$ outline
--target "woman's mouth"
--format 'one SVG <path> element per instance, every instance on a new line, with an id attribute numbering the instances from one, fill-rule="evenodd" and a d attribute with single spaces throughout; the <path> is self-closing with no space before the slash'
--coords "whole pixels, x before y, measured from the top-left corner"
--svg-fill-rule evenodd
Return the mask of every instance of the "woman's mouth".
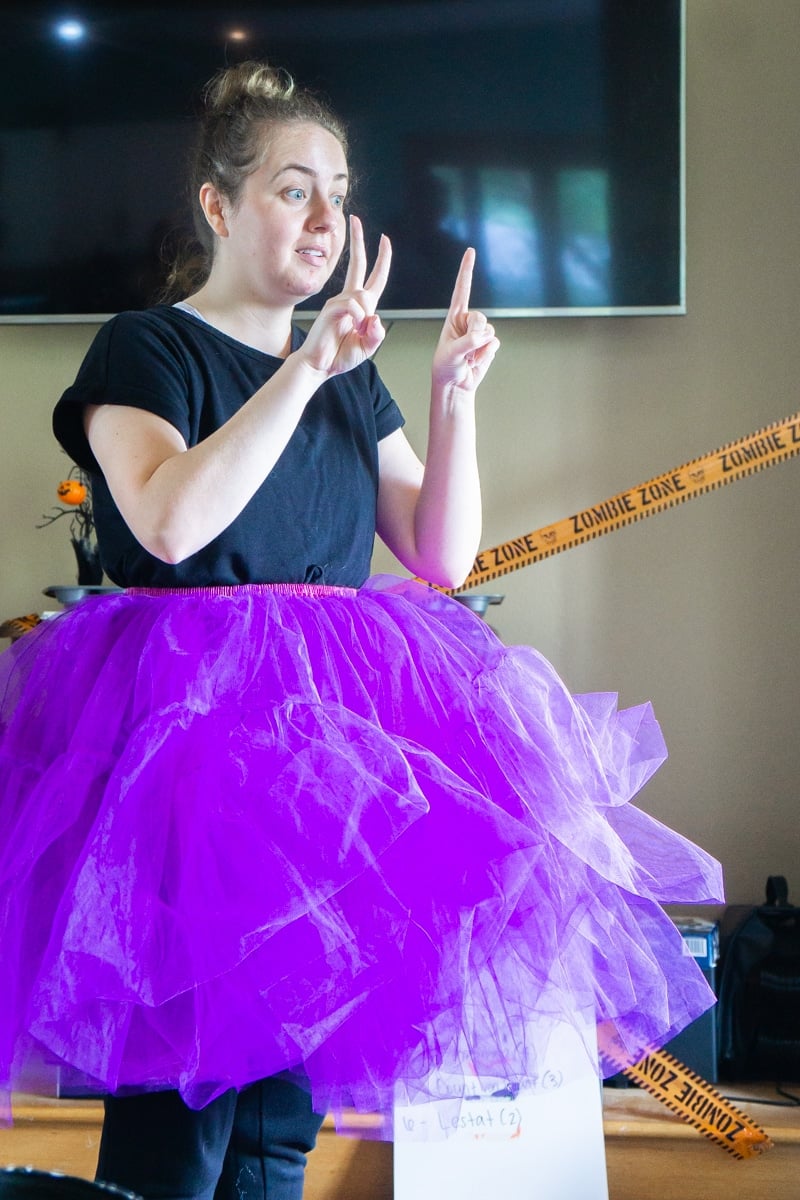
<path id="1" fill-rule="evenodd" d="M 327 259 L 325 251 L 317 247 L 306 247 L 298 250 L 297 253 L 303 260 L 315 266 L 321 265 L 325 263 Z"/>

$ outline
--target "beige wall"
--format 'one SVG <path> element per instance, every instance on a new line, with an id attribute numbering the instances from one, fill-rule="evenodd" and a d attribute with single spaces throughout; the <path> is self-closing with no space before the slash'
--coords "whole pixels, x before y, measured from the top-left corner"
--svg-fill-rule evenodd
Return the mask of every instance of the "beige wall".
<path id="1" fill-rule="evenodd" d="M 502 349 L 480 398 L 480 453 L 486 505 L 484 544 L 488 546 L 545 525 L 800 409 L 796 382 L 800 374 L 800 205 L 800 4 L 795 0 L 688 0 L 688 315 L 681 317 L 502 321 Z M 722 858 L 731 902 L 760 901 L 767 873 L 784 873 L 800 902 L 800 737 L 798 733 L 800 627 L 795 610 L 800 553 L 800 462 L 793 461 L 502 579 L 492 586 L 506 598 L 489 616 L 505 640 L 534 644 L 556 664 L 573 691 L 615 690 L 624 705 L 652 699 L 670 747 L 670 758 L 640 799 L 643 807 Z M 0 326 L 0 473 L 5 481 L 1 535 L 0 619 L 43 607 L 42 586 L 75 580 L 65 524 L 34 530 L 68 462 L 49 434 L 51 404 L 72 379 L 95 328 L 87 325 Z M 411 440 L 424 449 L 427 372 L 437 328 L 428 321 L 394 323 L 377 361 L 406 412 Z M 392 565 L 379 550 L 375 569 Z"/>

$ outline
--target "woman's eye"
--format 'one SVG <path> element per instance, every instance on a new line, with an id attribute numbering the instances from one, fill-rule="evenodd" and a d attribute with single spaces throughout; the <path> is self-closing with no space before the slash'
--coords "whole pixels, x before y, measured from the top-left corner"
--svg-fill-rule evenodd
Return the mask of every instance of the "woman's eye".
<path id="1" fill-rule="evenodd" d="M 296 188 L 288 189 L 287 194 L 288 198 L 299 201 L 304 199 L 305 194 L 302 188 Z"/>
<path id="2" fill-rule="evenodd" d="M 334 207 L 339 208 L 343 208 L 345 203 L 345 195 L 336 195 L 331 198 L 331 202 Z"/>

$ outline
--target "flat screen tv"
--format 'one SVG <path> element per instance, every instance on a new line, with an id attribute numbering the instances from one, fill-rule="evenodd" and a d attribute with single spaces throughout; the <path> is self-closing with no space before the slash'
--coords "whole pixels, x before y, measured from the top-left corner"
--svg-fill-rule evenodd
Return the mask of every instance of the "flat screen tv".
<path id="1" fill-rule="evenodd" d="M 472 300 L 495 317 L 678 314 L 685 311 L 684 114 L 685 0 L 340 0 L 336 3 L 185 4 L 75 3 L 74 8 L 23 1 L 4 5 L 0 52 L 0 321 L 94 320 L 152 303 L 164 274 L 164 248 L 191 226 L 183 179 L 203 85 L 220 66 L 246 58 L 268 58 L 326 97 L 349 124 L 356 189 L 352 207 L 363 217 L 372 248 L 383 230 L 394 240 L 394 268 L 380 310 L 390 317 L 441 316 L 464 245 L 476 246 L 479 266 Z"/>

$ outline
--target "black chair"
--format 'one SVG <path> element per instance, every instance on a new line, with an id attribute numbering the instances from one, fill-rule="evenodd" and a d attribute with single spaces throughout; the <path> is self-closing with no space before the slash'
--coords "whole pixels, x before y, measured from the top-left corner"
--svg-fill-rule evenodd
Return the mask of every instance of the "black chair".
<path id="1" fill-rule="evenodd" d="M 142 1200 L 134 1194 L 110 1184 L 90 1181 L 82 1178 L 39 1170 L 29 1167 L 0 1167 L 0 1200 Z"/>

